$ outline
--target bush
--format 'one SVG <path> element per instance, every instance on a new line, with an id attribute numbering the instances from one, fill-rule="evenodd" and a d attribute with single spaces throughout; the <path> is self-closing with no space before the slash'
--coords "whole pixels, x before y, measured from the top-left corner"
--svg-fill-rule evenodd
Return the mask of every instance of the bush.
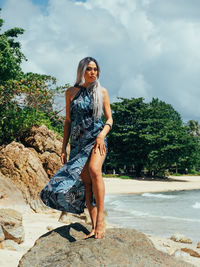
<path id="1" fill-rule="evenodd" d="M 2 109 L 1 105 L 0 108 L 0 112 L 1 116 L 0 123 L 0 145 L 9 143 L 12 141 L 20 141 L 20 140 L 25 132 L 33 126 L 39 126 L 43 124 L 45 124 L 49 129 L 53 130 L 59 134 L 61 137 L 63 134 L 63 123 L 62 119 L 58 120 L 58 116 L 56 117 L 50 118 L 49 114 L 47 114 L 43 112 L 37 111 L 33 108 L 27 107 L 21 108 L 15 103 L 8 106 L 7 105 L 7 109 Z"/>

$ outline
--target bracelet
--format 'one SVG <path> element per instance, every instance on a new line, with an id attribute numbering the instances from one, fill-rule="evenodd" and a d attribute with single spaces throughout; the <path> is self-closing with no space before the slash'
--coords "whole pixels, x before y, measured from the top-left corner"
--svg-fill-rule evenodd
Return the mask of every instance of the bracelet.
<path id="1" fill-rule="evenodd" d="M 109 123 L 105 123 L 104 126 L 107 125 L 110 127 L 110 131 L 112 129 L 112 125 Z"/>

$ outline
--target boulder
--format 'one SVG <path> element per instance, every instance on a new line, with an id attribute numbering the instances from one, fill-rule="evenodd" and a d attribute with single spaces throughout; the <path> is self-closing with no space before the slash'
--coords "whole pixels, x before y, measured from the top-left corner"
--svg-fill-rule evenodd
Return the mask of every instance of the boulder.
<path id="1" fill-rule="evenodd" d="M 0 152 L 0 172 L 16 186 L 22 193 L 24 198 L 29 205 L 34 209 L 37 207 L 39 209 L 44 206 L 40 200 L 39 197 L 41 190 L 46 184 L 49 180 L 47 174 L 44 169 L 41 162 L 34 152 L 27 148 L 22 144 L 13 141 L 6 146 L 1 147 Z M 36 203 L 33 202 L 36 201 Z"/>
<path id="2" fill-rule="evenodd" d="M 5 236 L 1 225 L 0 226 L 0 241 L 1 243 L 4 239 L 5 241 Z"/>
<path id="3" fill-rule="evenodd" d="M 61 137 L 53 131 L 48 129 L 45 125 L 41 125 L 40 127 L 33 126 L 30 130 L 26 132 L 22 141 L 25 146 L 29 147 L 33 147 L 37 152 L 41 154 L 47 151 L 51 153 L 55 153 L 59 156 L 60 156 L 62 148 L 62 137 Z"/>
<path id="4" fill-rule="evenodd" d="M 197 243 L 197 248 L 200 248 L 200 242 Z"/>
<path id="5" fill-rule="evenodd" d="M 4 249 L 18 251 L 19 249 L 19 245 L 15 242 L 12 240 L 4 240 L 4 241 L 0 243 L 0 249 Z"/>
<path id="6" fill-rule="evenodd" d="M 23 211 L 27 209 L 27 206 L 22 193 L 11 180 L 12 179 L 9 179 L 5 176 L 0 173 L 0 209 L 1 207 L 3 208 L 5 207 L 20 210 L 18 211 Z"/>
<path id="7" fill-rule="evenodd" d="M 19 244 L 23 242 L 24 240 L 25 232 L 24 234 L 24 229 L 22 223 L 22 214 L 19 212 L 15 210 L 9 209 L 0 209 L 0 225 L 1 227 L 5 238 L 3 239 L 9 239 L 14 241 Z"/>
<path id="8" fill-rule="evenodd" d="M 34 246 L 20 259 L 18 267 L 28 267 L 32 266 L 43 267 L 43 266 L 50 267 L 54 266 L 59 267 L 80 267 L 93 266 L 120 267 L 124 266 L 143 267 L 190 267 L 194 265 L 175 259 L 174 257 L 160 251 L 156 250 L 153 244 L 147 236 L 133 229 L 124 229 L 116 228 L 106 230 L 106 236 L 102 239 L 95 239 L 93 238 L 83 239 L 85 235 L 89 233 L 86 225 L 84 224 L 76 223 L 60 227 L 43 235 L 36 241 Z"/>
<path id="9" fill-rule="evenodd" d="M 51 178 L 62 166 L 62 164 L 60 158 L 56 153 L 44 152 L 43 154 L 39 155 L 39 157 L 42 163 L 43 167 L 45 170 L 49 178 Z"/>
<path id="10" fill-rule="evenodd" d="M 178 233 L 173 234 L 170 238 L 172 240 L 176 242 L 187 243 L 188 244 L 192 244 L 192 240 L 188 238 L 182 234 Z"/>
<path id="11" fill-rule="evenodd" d="M 42 125 L 39 127 L 34 126 L 25 133 L 21 141 L 27 147 L 31 148 L 37 152 L 37 156 L 39 157 L 48 176 L 50 179 L 62 166 L 62 164 L 60 158 L 62 147 L 63 138 L 61 137 L 53 131 L 48 129 L 45 125 Z M 67 149 L 67 153 L 69 159 L 70 148 L 70 145 L 68 143 Z"/>
<path id="12" fill-rule="evenodd" d="M 200 254 L 196 251 L 192 249 L 188 248 L 181 248 L 181 251 L 183 251 L 187 253 L 191 256 L 193 257 L 197 257 L 200 258 Z"/>

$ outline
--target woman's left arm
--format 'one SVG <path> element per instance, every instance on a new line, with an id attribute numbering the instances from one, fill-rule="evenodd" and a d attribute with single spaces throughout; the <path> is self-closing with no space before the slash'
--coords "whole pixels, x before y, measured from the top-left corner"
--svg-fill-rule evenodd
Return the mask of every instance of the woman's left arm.
<path id="1" fill-rule="evenodd" d="M 95 143 L 94 148 L 94 149 L 96 153 L 96 148 L 99 148 L 101 156 L 102 155 L 104 155 L 106 150 L 104 140 L 106 136 L 110 130 L 112 126 L 113 122 L 112 115 L 109 98 L 107 90 L 104 88 L 102 88 L 103 98 L 103 105 L 104 113 L 106 120 L 104 127 L 98 136 Z"/>

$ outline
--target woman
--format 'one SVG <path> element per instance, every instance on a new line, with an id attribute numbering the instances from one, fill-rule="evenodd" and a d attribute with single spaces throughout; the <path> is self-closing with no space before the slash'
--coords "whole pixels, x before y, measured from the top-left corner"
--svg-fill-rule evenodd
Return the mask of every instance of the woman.
<path id="1" fill-rule="evenodd" d="M 102 166 L 105 159 L 107 146 L 106 135 L 112 127 L 113 123 L 108 94 L 106 89 L 100 86 L 99 79 L 100 68 L 96 60 L 91 57 L 86 57 L 79 62 L 77 73 L 77 77 L 75 85 L 67 90 L 65 94 L 66 104 L 66 118 L 64 128 L 64 136 L 61 156 L 61 160 L 64 165 L 50 180 L 41 193 L 41 198 L 46 205 L 56 209 L 73 213 L 79 214 L 83 212 L 85 207 L 85 200 L 92 222 L 92 230 L 87 238 L 94 235 L 95 238 L 103 238 L 105 233 L 104 212 L 104 202 L 105 188 L 102 176 Z M 66 147 L 70 137 L 71 148 L 69 160 L 67 163 Z M 104 125 L 101 118 L 103 111 L 107 122 Z"/>

